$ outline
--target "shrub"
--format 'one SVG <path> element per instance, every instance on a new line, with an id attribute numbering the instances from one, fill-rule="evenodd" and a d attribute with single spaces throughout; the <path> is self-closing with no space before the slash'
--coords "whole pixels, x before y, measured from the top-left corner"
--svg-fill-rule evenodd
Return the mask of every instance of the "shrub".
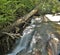
<path id="1" fill-rule="evenodd" d="M 9 24 L 13 22 L 18 18 L 26 14 L 31 11 L 34 7 L 40 3 L 40 14 L 52 13 L 59 12 L 60 12 L 60 2 L 57 0 L 0 0 L 0 27 L 2 25 L 3 26 Z"/>

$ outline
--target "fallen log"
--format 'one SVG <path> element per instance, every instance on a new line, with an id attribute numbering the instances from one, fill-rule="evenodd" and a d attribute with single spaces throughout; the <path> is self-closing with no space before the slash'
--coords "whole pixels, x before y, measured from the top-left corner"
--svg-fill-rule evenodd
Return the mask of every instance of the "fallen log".
<path id="1" fill-rule="evenodd" d="M 30 17 L 37 13 L 39 9 L 39 5 L 37 6 L 29 13 L 25 15 L 16 21 L 12 24 L 8 26 L 7 27 L 2 29 L 1 31 L 0 29 L 0 32 L 9 32 L 15 27 L 21 25 L 27 21 Z M 0 34 L 0 36 L 1 36 L 1 35 Z"/>

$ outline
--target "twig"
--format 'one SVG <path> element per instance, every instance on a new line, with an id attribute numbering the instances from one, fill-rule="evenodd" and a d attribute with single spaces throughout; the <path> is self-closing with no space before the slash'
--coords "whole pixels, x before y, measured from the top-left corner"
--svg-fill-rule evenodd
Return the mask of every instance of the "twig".
<path id="1" fill-rule="evenodd" d="M 3 34 L 7 34 L 8 35 L 13 39 L 20 37 L 22 35 L 13 33 L 2 32 Z"/>

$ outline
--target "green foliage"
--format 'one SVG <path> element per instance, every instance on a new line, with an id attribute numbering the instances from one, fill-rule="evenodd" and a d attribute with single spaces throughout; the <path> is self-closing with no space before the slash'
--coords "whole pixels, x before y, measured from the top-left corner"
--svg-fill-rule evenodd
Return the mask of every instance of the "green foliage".
<path id="1" fill-rule="evenodd" d="M 15 18 L 18 18 L 26 14 L 31 11 L 35 6 L 36 8 L 36 5 L 40 4 L 40 12 L 41 14 L 50 13 L 60 12 L 60 2 L 57 0 L 0 0 L 0 25 L 2 25 L 2 26 L 6 24 L 11 23 L 17 19 Z"/>
<path id="2" fill-rule="evenodd" d="M 40 11 L 41 14 L 52 13 L 60 12 L 60 8 L 59 10 L 60 6 L 60 2 L 57 0 L 42 0 L 40 8 L 41 13 Z"/>

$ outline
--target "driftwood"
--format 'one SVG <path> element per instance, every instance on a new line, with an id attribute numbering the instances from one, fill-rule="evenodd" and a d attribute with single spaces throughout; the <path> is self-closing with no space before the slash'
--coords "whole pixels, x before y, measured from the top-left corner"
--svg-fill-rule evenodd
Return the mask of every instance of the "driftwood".
<path id="1" fill-rule="evenodd" d="M 19 19 L 12 24 L 8 26 L 7 27 L 2 29 L 1 31 L 0 29 L 0 32 L 9 32 L 15 27 L 21 25 L 27 21 L 30 17 L 37 13 L 39 9 L 39 5 L 37 6 L 29 13 Z M 1 35 L 0 34 L 0 36 L 1 36 Z"/>
<path id="2" fill-rule="evenodd" d="M 5 34 L 9 36 L 13 39 L 20 37 L 21 35 L 17 33 L 18 34 L 11 33 L 3 32 L 3 34 Z"/>

